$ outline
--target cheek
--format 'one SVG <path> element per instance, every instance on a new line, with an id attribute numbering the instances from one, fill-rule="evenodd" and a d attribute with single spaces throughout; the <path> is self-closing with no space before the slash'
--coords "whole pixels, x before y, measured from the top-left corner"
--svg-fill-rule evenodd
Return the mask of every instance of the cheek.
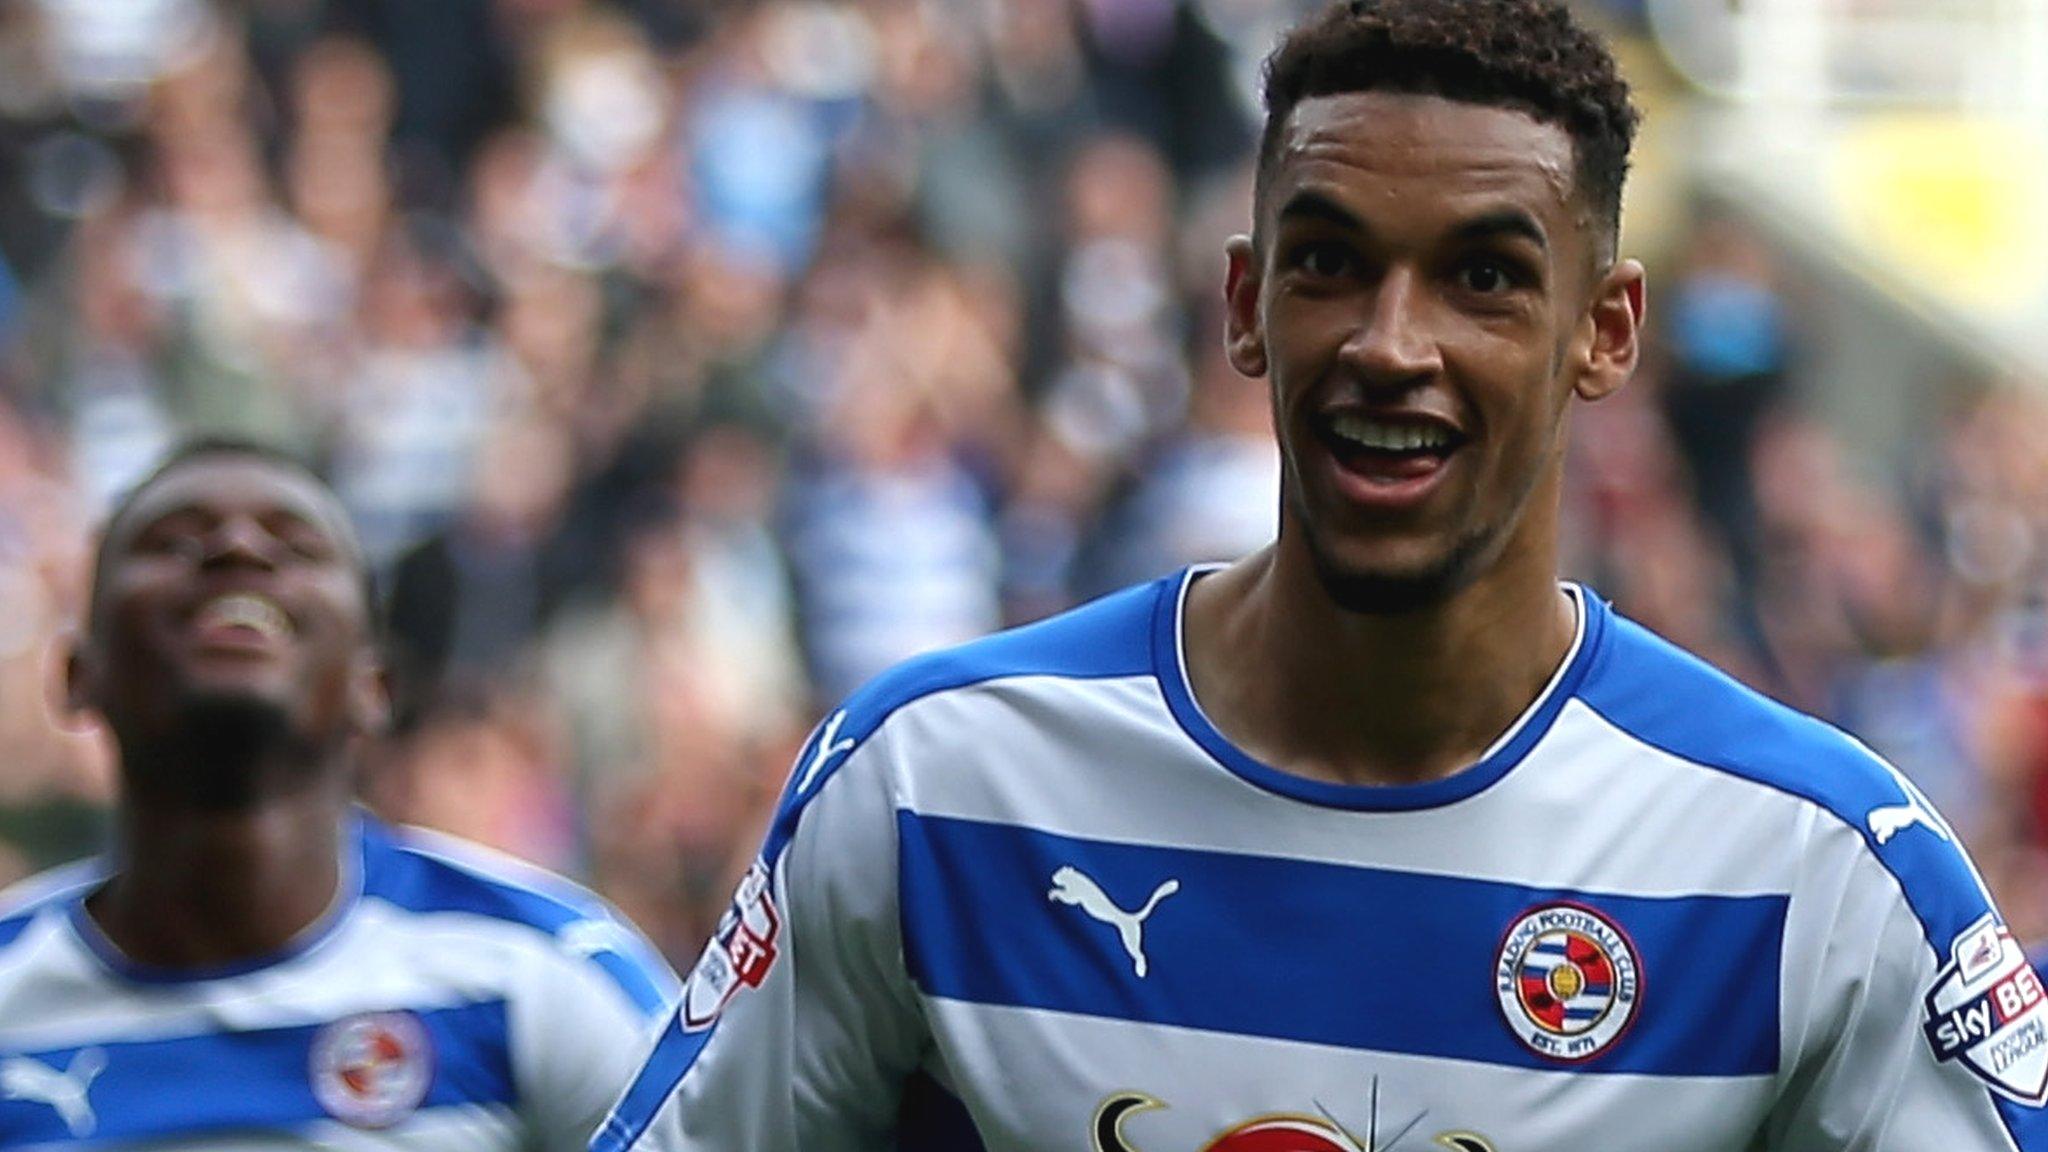
<path id="1" fill-rule="evenodd" d="M 1298 384 L 1318 378 L 1342 347 L 1349 334 L 1350 325 L 1342 309 L 1325 302 L 1294 301 L 1274 304 L 1269 310 L 1265 323 L 1269 378 L 1274 378 L 1277 386 Z"/>

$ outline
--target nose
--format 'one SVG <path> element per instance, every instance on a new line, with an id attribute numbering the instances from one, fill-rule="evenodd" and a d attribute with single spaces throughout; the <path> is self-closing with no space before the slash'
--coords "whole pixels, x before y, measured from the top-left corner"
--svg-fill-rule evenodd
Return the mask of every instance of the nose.
<path id="1" fill-rule="evenodd" d="M 1370 298 L 1369 305 L 1339 351 L 1345 363 L 1362 383 L 1375 388 L 1396 389 L 1414 386 L 1434 376 L 1442 367 L 1441 353 L 1432 322 L 1432 300 L 1421 277 L 1414 270 L 1397 266 L 1387 271 Z"/>
<path id="2" fill-rule="evenodd" d="M 201 567 L 249 566 L 267 569 L 276 567 L 278 560 L 276 538 L 251 516 L 229 516 L 222 520 L 201 539 Z"/>

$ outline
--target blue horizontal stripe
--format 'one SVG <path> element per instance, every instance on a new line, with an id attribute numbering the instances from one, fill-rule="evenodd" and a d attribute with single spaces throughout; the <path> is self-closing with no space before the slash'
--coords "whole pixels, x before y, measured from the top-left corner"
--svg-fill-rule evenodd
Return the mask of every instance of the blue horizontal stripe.
<path id="1" fill-rule="evenodd" d="M 94 1147 L 134 1141 L 202 1137 L 210 1134 L 294 1132 L 330 1116 L 314 1095 L 310 1072 L 312 1046 L 324 1023 L 143 1041 L 118 1041 L 33 1051 L 0 1050 L 0 1067 L 22 1056 L 59 1072 L 69 1069 L 81 1050 L 97 1048 L 104 1057 L 104 1067 L 89 1083 L 86 1099 L 93 1113 L 90 1132 L 74 1133 L 56 1108 L 39 1100 L 0 1098 L 0 1148 L 66 1142 L 78 1147 Z M 514 1105 L 516 1096 L 507 1037 L 506 1004 L 497 1000 L 415 1013 L 428 1035 L 435 1070 L 421 1109 L 468 1105 Z"/>
<path id="2" fill-rule="evenodd" d="M 1768 1075 L 1777 1071 L 1780 950 L 1787 899 L 1779 896 L 1652 898 L 1549 889 L 1297 860 L 1074 839 L 1014 826 L 903 813 L 898 814 L 906 963 L 919 988 L 934 997 L 1372 1050 L 1539 1069 L 1558 1066 L 1526 1047 L 1509 1029 L 1496 993 L 1495 964 L 1507 929 L 1530 908 L 1567 900 L 1603 913 L 1632 938 L 1640 967 L 1639 998 L 1629 1029 L 1605 1051 L 1573 1068 L 1585 1072 L 1710 1076 Z M 1136 909 L 1168 878 L 1180 883 L 1143 925 L 1149 975 L 1139 979 L 1113 927 L 1048 898 L 1053 872 L 1068 864 L 1094 879 L 1120 908 Z"/>

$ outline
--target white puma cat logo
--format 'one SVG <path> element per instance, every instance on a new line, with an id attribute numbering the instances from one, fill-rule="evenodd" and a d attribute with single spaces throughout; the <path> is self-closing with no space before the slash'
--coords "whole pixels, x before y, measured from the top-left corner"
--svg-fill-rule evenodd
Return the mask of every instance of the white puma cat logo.
<path id="1" fill-rule="evenodd" d="M 835 738 L 848 715 L 843 709 L 834 713 L 828 720 L 816 743 L 813 755 L 798 783 L 796 790 L 799 794 L 807 791 L 832 758 L 852 748 L 856 742 L 851 738 L 840 740 Z"/>
<path id="2" fill-rule="evenodd" d="M 46 1104 L 55 1109 L 74 1137 L 85 1137 L 96 1129 L 96 1116 L 88 1098 L 91 1083 L 106 1066 L 106 1055 L 100 1048 L 87 1048 L 75 1054 L 63 1073 L 30 1057 L 16 1056 L 0 1062 L 0 1090 L 10 1099 L 29 1100 Z"/>
<path id="3" fill-rule="evenodd" d="M 1909 794 L 1908 802 L 1900 805 L 1884 806 L 1871 810 L 1866 818 L 1871 831 L 1880 845 L 1886 844 L 1894 836 L 1906 828 L 1916 824 L 1922 825 L 1944 840 L 1949 840 L 1949 834 L 1929 809 L 1922 804 L 1917 796 Z"/>
<path id="4" fill-rule="evenodd" d="M 1127 912 L 1116 906 L 1093 879 L 1071 866 L 1062 866 L 1051 876 L 1053 887 L 1047 894 L 1050 901 L 1078 907 L 1090 917 L 1115 927 L 1125 950 L 1132 959 L 1135 973 L 1140 979 L 1146 977 L 1149 967 L 1142 940 L 1143 924 L 1162 900 L 1178 891 L 1180 886 L 1178 879 L 1169 879 L 1160 884 L 1137 912 Z"/>

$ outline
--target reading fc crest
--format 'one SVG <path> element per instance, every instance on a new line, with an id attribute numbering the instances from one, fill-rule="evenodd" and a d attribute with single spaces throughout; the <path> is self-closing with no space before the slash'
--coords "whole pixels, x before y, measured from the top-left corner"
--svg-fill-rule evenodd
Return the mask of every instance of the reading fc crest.
<path id="1" fill-rule="evenodd" d="M 322 1107 L 335 1118 L 360 1128 L 386 1128 L 412 1114 L 424 1099 L 433 1080 L 434 1062 L 430 1040 L 418 1017 L 409 1011 L 358 1014 L 329 1024 L 316 1034 L 311 1045 L 310 1076 L 314 1095 Z"/>
<path id="2" fill-rule="evenodd" d="M 1564 902 L 1538 906 L 1519 917 L 1506 933 L 1495 963 L 1497 997 L 1509 1028 L 1525 1046 L 1547 1058 L 1575 1062 L 1591 1059 L 1607 1049 L 1627 1028 L 1639 1005 L 1643 977 L 1633 944 L 1612 920 L 1588 907 Z"/>

